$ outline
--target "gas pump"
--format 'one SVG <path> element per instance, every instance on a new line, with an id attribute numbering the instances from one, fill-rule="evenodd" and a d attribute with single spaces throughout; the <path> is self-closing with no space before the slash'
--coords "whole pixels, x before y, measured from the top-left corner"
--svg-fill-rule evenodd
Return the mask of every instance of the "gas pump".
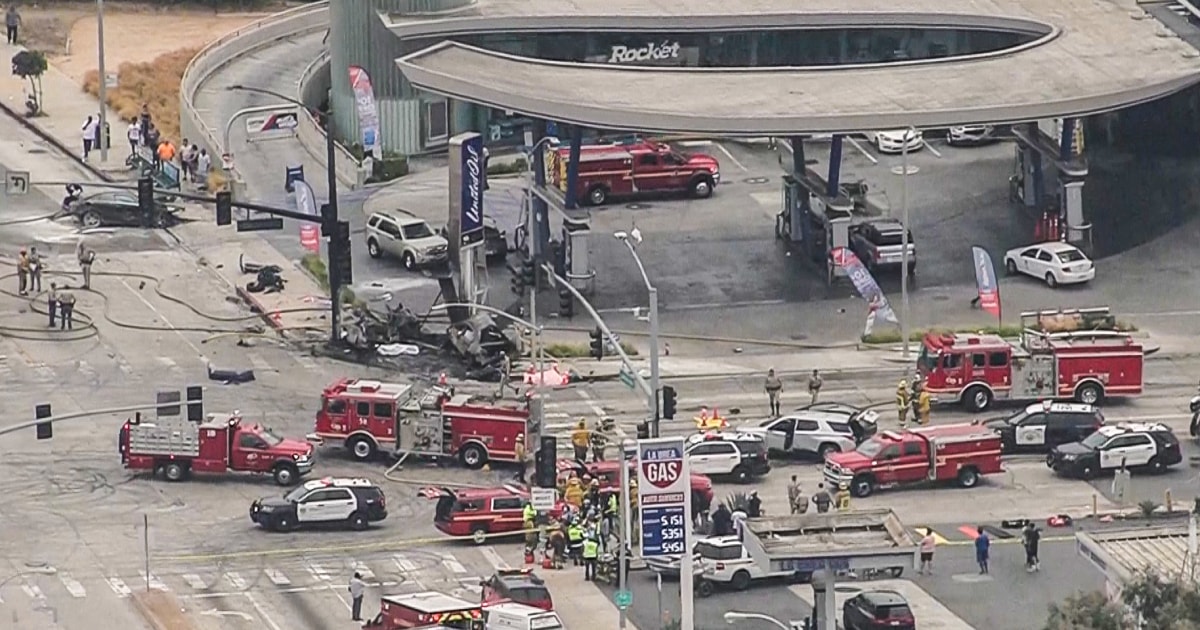
<path id="1" fill-rule="evenodd" d="M 853 202 L 846 198 L 828 199 L 809 192 L 809 202 L 813 217 L 819 220 L 821 229 L 824 235 L 824 250 L 822 254 L 822 261 L 826 269 L 826 285 L 832 285 L 839 279 L 847 276 L 844 268 L 833 261 L 831 252 L 836 248 L 849 248 L 849 231 L 853 207 Z"/>
<path id="2" fill-rule="evenodd" d="M 594 286 L 595 272 L 590 267 L 588 241 L 590 234 L 590 222 L 585 219 L 577 219 L 563 216 L 562 240 L 564 251 L 564 265 L 567 272 L 566 277 L 577 290 L 586 295 L 591 293 Z"/>
<path id="3" fill-rule="evenodd" d="M 805 232 L 803 226 L 805 211 L 803 207 L 805 198 L 803 189 L 792 174 L 784 174 L 783 178 L 782 197 L 782 208 L 776 218 L 775 231 L 776 238 L 792 243 L 802 243 L 805 239 Z"/>

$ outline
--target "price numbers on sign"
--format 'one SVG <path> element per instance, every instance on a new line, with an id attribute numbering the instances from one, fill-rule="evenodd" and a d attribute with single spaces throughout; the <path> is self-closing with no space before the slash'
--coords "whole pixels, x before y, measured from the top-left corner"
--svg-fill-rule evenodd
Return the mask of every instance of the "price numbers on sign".
<path id="1" fill-rule="evenodd" d="M 670 514 L 662 516 L 660 520 L 661 524 L 664 528 L 673 527 L 683 527 L 684 525 L 682 514 Z"/>
<path id="2" fill-rule="evenodd" d="M 664 554 L 684 554 L 684 543 L 681 539 L 677 541 L 663 542 L 661 549 Z"/>

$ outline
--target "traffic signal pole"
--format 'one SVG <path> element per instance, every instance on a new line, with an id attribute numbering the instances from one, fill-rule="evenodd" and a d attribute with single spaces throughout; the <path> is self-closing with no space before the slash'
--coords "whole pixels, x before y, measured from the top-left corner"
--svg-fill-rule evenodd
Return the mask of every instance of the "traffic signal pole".
<path id="1" fill-rule="evenodd" d="M 650 343 L 651 347 L 650 356 L 650 387 L 654 393 L 653 398 L 652 437 L 660 437 L 660 427 L 661 411 L 659 406 L 660 378 L 659 355 L 660 351 L 659 338 L 658 295 L 656 287 L 649 286 L 649 295 Z"/>

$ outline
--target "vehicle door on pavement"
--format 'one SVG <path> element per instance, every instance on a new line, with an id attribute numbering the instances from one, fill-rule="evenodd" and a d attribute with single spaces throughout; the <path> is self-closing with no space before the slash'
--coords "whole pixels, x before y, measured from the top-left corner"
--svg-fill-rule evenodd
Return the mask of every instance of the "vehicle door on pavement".
<path id="1" fill-rule="evenodd" d="M 880 452 L 875 461 L 876 463 L 875 471 L 876 477 L 881 484 L 886 484 L 896 482 L 898 472 L 896 467 L 901 457 L 901 449 L 899 444 L 892 444 L 887 446 Z"/>
<path id="2" fill-rule="evenodd" d="M 1020 421 L 1015 430 L 1014 441 L 1019 448 L 1027 448 L 1040 447 L 1047 444 L 1048 422 L 1048 415 L 1044 412 L 1039 411 L 1028 415 Z"/>
<path id="3" fill-rule="evenodd" d="M 236 469 L 251 470 L 261 470 L 271 463 L 264 453 L 270 447 L 260 436 L 247 432 L 241 432 L 237 438 L 236 447 L 230 455 L 232 467 Z"/>
<path id="4" fill-rule="evenodd" d="M 823 437 L 819 435 L 820 423 L 815 420 L 805 419 L 797 419 L 795 425 L 795 436 L 791 450 L 809 453 L 816 453 Z"/>
<path id="5" fill-rule="evenodd" d="M 770 450 L 787 451 L 789 445 L 787 443 L 789 437 L 791 437 L 794 430 L 796 419 L 784 417 L 773 421 L 768 421 L 764 438 L 767 448 Z"/>
<path id="6" fill-rule="evenodd" d="M 637 155 L 634 159 L 634 181 L 638 190 L 645 191 L 660 190 L 667 187 L 669 176 L 660 166 L 658 154 L 648 152 Z"/>
<path id="7" fill-rule="evenodd" d="M 1017 258 L 1017 264 L 1020 269 L 1026 271 L 1036 273 L 1038 269 L 1037 255 L 1039 250 L 1037 247 L 1031 247 L 1022 251 Z"/>

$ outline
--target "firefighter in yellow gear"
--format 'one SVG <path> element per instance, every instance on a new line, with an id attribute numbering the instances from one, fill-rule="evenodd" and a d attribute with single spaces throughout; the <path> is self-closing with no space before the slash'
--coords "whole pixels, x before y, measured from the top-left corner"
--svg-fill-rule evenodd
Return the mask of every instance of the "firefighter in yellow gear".
<path id="1" fill-rule="evenodd" d="M 581 417 L 571 435 L 571 440 L 574 452 L 575 460 L 582 462 L 586 462 L 589 448 L 591 441 L 591 433 L 587 427 L 587 421 Z"/>
<path id="2" fill-rule="evenodd" d="M 835 503 L 837 511 L 846 511 L 850 509 L 851 494 L 847 483 L 841 483 L 835 496 Z"/>
<path id="3" fill-rule="evenodd" d="M 573 476 L 568 479 L 564 492 L 564 498 L 565 502 L 576 508 L 582 507 L 585 492 L 579 477 Z"/>
<path id="4" fill-rule="evenodd" d="M 898 384 L 896 392 L 896 402 L 899 426 L 904 429 L 907 425 L 907 420 L 910 404 L 911 406 L 909 385 L 906 380 L 902 378 Z"/>
<path id="5" fill-rule="evenodd" d="M 930 395 L 923 387 L 919 393 L 917 403 L 919 418 L 919 423 L 924 426 L 930 424 L 931 399 Z"/>

